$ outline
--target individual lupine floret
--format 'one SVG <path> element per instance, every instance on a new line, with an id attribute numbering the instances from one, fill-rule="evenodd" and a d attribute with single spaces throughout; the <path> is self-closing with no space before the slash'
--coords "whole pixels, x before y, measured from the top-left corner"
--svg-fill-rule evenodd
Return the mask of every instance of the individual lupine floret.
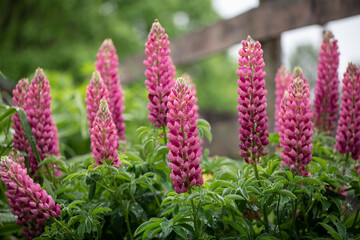
<path id="1" fill-rule="evenodd" d="M 197 110 L 195 106 L 195 98 L 186 84 L 184 78 L 178 78 L 175 85 L 170 94 L 168 103 L 167 103 L 169 110 L 167 114 L 168 121 L 167 125 L 170 131 L 167 135 L 169 142 L 167 145 L 170 151 L 169 152 L 168 157 L 170 161 L 169 166 L 171 169 L 170 177 L 173 181 L 174 189 L 176 193 L 183 193 L 191 190 L 192 186 L 203 184 L 202 173 L 202 168 L 199 166 L 201 153 L 200 149 L 197 125 L 197 122 L 194 116 Z"/>
<path id="2" fill-rule="evenodd" d="M 290 70 L 289 72 L 283 64 L 278 70 L 275 78 L 276 88 L 275 94 L 276 94 L 275 116 L 275 126 L 274 131 L 278 132 L 280 128 L 279 121 L 279 115 L 281 102 L 283 98 L 285 92 L 290 84 L 292 80 L 292 76 Z"/>
<path id="3" fill-rule="evenodd" d="M 88 124 L 90 134 L 93 124 L 95 118 L 98 111 L 101 99 L 105 98 L 108 103 L 110 101 L 109 100 L 107 88 L 103 81 L 103 80 L 99 72 L 95 71 L 93 74 L 89 84 L 87 87 L 85 102 L 87 104 L 86 108 L 87 112 L 88 112 L 86 116 L 89 121 Z"/>
<path id="4" fill-rule="evenodd" d="M 343 93 L 341 97 L 340 117 L 338 123 L 336 139 L 337 141 L 335 147 L 341 154 L 349 154 L 355 160 L 360 159 L 360 71 L 358 67 L 353 63 L 349 63 L 346 71 L 344 74 L 342 90 Z"/>
<path id="5" fill-rule="evenodd" d="M 338 73 L 337 71 L 339 63 L 339 54 L 337 42 L 334 38 L 333 34 L 329 31 L 325 31 L 323 36 L 323 40 L 319 54 L 319 63 L 317 67 L 317 72 L 318 76 L 316 79 L 315 93 L 314 106 L 314 119 L 315 125 L 319 130 L 319 131 L 331 133 L 335 129 L 336 125 L 338 110 L 338 105 L 339 93 L 338 88 L 339 84 Z"/>
<path id="6" fill-rule="evenodd" d="M 13 103 L 14 107 L 18 107 L 25 108 L 25 100 L 29 85 L 28 79 L 24 78 L 23 77 L 18 83 L 13 91 Z M 20 150 L 25 150 L 26 146 L 26 137 L 21 125 L 21 123 L 19 117 L 17 113 L 16 112 L 12 118 L 14 131 L 13 140 L 14 147 L 15 147 Z"/>
<path id="7" fill-rule="evenodd" d="M 116 53 L 116 49 L 111 39 L 105 39 L 101 46 L 97 55 L 98 60 L 95 64 L 96 66 L 96 70 L 100 73 L 103 80 L 107 88 L 109 96 L 109 108 L 112 114 L 113 120 L 116 126 L 118 136 L 121 140 L 125 141 L 126 138 L 125 133 L 125 125 L 123 113 L 125 109 L 124 102 L 124 93 L 120 82 L 120 78 L 118 74 L 118 57 Z"/>
<path id="8" fill-rule="evenodd" d="M 50 87 L 49 82 L 41 68 L 37 68 L 35 75 L 29 86 L 27 94 L 25 99 L 25 103 L 27 118 L 33 134 L 35 138 L 37 150 L 39 154 L 40 160 L 42 160 L 51 155 L 59 156 L 59 139 L 57 127 L 51 115 L 52 111 L 50 108 L 51 100 Z M 38 170 L 38 163 L 32 150 L 30 144 L 26 143 L 26 149 L 29 160 L 29 166 L 32 170 L 31 174 L 35 174 Z M 55 175 L 60 175 L 60 171 L 56 171 Z"/>
<path id="9" fill-rule="evenodd" d="M 96 161 L 94 166 L 102 165 L 106 159 L 112 160 L 111 164 L 117 166 L 121 166 L 121 163 L 118 158 L 118 154 L 117 150 L 119 146 L 119 141 L 115 124 L 113 122 L 112 116 L 105 98 L 101 99 L 99 108 L 96 116 L 94 120 L 92 129 L 91 130 L 91 145 L 92 155 Z"/>
<path id="10" fill-rule="evenodd" d="M 60 205 L 55 203 L 51 196 L 44 190 L 43 191 L 38 183 L 34 183 L 27 173 L 27 169 L 23 166 L 24 159 L 17 154 L 18 158 L 14 159 L 11 157 L 2 157 L 0 164 L 0 170 L 1 180 L 5 185 L 7 190 L 6 190 L 5 195 L 7 196 L 9 205 L 12 207 L 12 213 L 18 217 L 16 224 L 24 226 L 22 233 L 27 239 L 32 239 L 40 235 L 44 230 L 47 220 L 52 217 L 54 218 L 60 215 L 61 212 Z"/>
<path id="11" fill-rule="evenodd" d="M 238 121 L 240 125 L 239 131 L 240 147 L 240 153 L 247 163 L 254 165 L 261 160 L 261 156 L 267 155 L 267 151 L 264 151 L 264 146 L 268 145 L 269 141 L 267 138 L 269 136 L 266 112 L 266 97 L 265 82 L 264 78 L 266 73 L 263 69 L 265 65 L 263 58 L 263 50 L 261 49 L 261 45 L 258 41 L 254 42 L 249 35 L 247 40 L 242 41 L 242 47 L 239 51 L 240 56 L 238 62 L 239 66 L 240 66 L 236 73 L 240 77 L 237 82 L 239 87 L 237 91 L 239 95 L 238 100 L 239 105 L 237 106 L 238 112 Z"/>
<path id="12" fill-rule="evenodd" d="M 301 176 L 311 176 L 306 167 L 311 160 L 312 140 L 313 130 L 311 101 L 309 99 L 310 95 L 309 86 L 304 78 L 297 77 L 292 82 L 287 92 L 285 92 L 280 111 L 280 146 L 284 149 L 280 156 L 282 159 L 282 165 L 287 165 L 292 170 L 297 171 L 297 174 Z"/>
<path id="13" fill-rule="evenodd" d="M 175 82 L 173 76 L 174 76 L 173 65 L 169 56 L 170 53 L 168 35 L 166 34 L 164 29 L 156 19 L 152 26 L 151 30 L 148 36 L 148 40 L 145 45 L 145 53 L 147 57 L 143 64 L 147 67 L 145 74 L 147 78 L 145 81 L 146 87 L 149 92 L 148 97 L 150 101 L 148 104 L 149 113 L 148 118 L 153 125 L 154 123 L 156 127 L 166 126 L 167 122 L 166 118 L 168 110 L 167 105 L 168 97 Z"/>

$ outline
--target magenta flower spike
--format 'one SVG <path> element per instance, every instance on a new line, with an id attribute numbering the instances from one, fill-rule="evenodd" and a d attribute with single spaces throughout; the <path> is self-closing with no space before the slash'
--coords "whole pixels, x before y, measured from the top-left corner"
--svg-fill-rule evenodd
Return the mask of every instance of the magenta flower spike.
<path id="1" fill-rule="evenodd" d="M 168 123 L 166 118 L 168 110 L 167 105 L 168 97 L 175 82 L 174 79 L 175 74 L 174 69 L 175 69 L 169 56 L 170 53 L 168 35 L 166 34 L 164 29 L 156 19 L 152 26 L 151 30 L 148 36 L 148 40 L 145 45 L 145 53 L 147 57 L 144 61 L 146 68 L 145 74 L 147 78 L 145 81 L 146 87 L 149 92 L 148 97 L 150 101 L 148 104 L 149 115 L 148 116 L 149 121 L 157 127 L 165 126 Z"/>
<path id="2" fill-rule="evenodd" d="M 278 132 L 280 128 L 279 121 L 279 115 L 281 102 L 283 98 L 285 92 L 290 84 L 292 80 L 292 76 L 289 70 L 288 72 L 283 64 L 278 70 L 275 78 L 276 88 L 275 94 L 276 94 L 275 114 L 275 126 L 274 131 Z"/>
<path id="3" fill-rule="evenodd" d="M 29 85 L 28 79 L 24 78 L 23 77 L 18 83 L 13 91 L 13 103 L 14 107 L 20 107 L 24 109 L 25 111 L 25 100 Z M 26 146 L 26 137 L 21 125 L 21 123 L 19 117 L 17 113 L 16 112 L 12 118 L 14 131 L 13 140 L 14 147 L 15 147 L 20 150 L 25 150 Z"/>
<path id="4" fill-rule="evenodd" d="M 59 140 L 58 131 L 55 122 L 51 116 L 52 112 L 50 108 L 51 101 L 50 88 L 49 82 L 41 68 L 38 68 L 35 73 L 34 79 L 30 83 L 25 100 L 25 106 L 27 115 L 27 119 L 34 135 L 41 161 L 42 160 L 51 155 L 59 156 Z M 35 174 L 38 170 L 38 164 L 34 154 L 29 144 L 26 144 L 27 152 L 29 160 L 29 166 L 32 170 L 31 174 Z M 56 176 L 61 175 L 60 171 L 56 171 Z"/>
<path id="5" fill-rule="evenodd" d="M 0 164 L 0 170 L 1 180 L 7 188 L 5 195 L 7 196 L 9 205 L 12 207 L 12 213 L 18 217 L 16 224 L 24 226 L 22 233 L 27 239 L 32 239 L 40 235 L 44 230 L 47 220 L 52 217 L 54 218 L 60 215 L 61 213 L 60 205 L 55 203 L 51 196 L 44 190 L 42 190 L 40 185 L 34 182 L 32 178 L 30 178 L 25 167 L 23 166 L 24 158 L 20 157 L 18 153 L 16 153 L 17 158 L 13 160 L 13 157 L 2 157 Z"/>
<path id="6" fill-rule="evenodd" d="M 341 154 L 349 154 L 354 160 L 358 160 L 360 157 L 360 71 L 358 67 L 353 63 L 349 63 L 346 71 L 344 74 L 342 90 L 343 93 L 341 97 L 340 117 L 338 123 L 336 139 L 337 141 L 335 147 Z"/>
<path id="7" fill-rule="evenodd" d="M 92 155 L 96 161 L 94 166 L 102 165 L 104 161 L 108 159 L 112 160 L 111 165 L 120 166 L 122 165 L 118 158 L 118 154 L 117 150 L 119 146 L 119 141 L 115 124 L 114 124 L 111 113 L 109 109 L 108 104 L 105 98 L 100 100 L 100 105 L 93 123 L 93 126 L 91 130 L 91 145 Z"/>
<path id="8" fill-rule="evenodd" d="M 98 61 L 95 63 L 97 72 L 100 72 L 102 78 L 107 88 L 109 96 L 109 101 L 108 101 L 113 120 L 116 126 L 117 132 L 119 139 L 125 141 L 126 138 L 125 133 L 125 124 L 124 120 L 123 113 L 125 109 L 124 102 L 124 93 L 120 82 L 120 78 L 118 74 L 118 57 L 116 53 L 116 49 L 111 39 L 105 39 L 101 46 L 97 55 Z"/>
<path id="9" fill-rule="evenodd" d="M 103 80 L 99 72 L 95 71 L 93 74 L 89 84 L 87 87 L 85 103 L 87 104 L 86 109 L 88 113 L 86 116 L 89 121 L 88 124 L 90 134 L 93 124 L 94 120 L 98 111 L 101 99 L 105 98 L 108 103 L 110 101 L 109 100 L 107 88 L 103 81 Z"/>
<path id="10" fill-rule="evenodd" d="M 337 71 L 339 63 L 339 53 L 337 44 L 337 40 L 335 40 L 333 34 L 329 31 L 325 31 L 323 38 L 323 42 L 320 49 L 319 54 L 319 62 L 317 69 L 318 76 L 316 79 L 315 93 L 314 106 L 314 118 L 315 126 L 322 132 L 326 132 L 331 133 L 335 129 L 336 125 L 338 110 L 338 105 L 339 93 L 338 88 L 339 84 L 338 73 Z"/>
<path id="11" fill-rule="evenodd" d="M 309 86 L 304 78 L 296 77 L 292 82 L 289 88 L 285 93 L 282 102 L 280 112 L 280 117 L 279 121 L 280 125 L 280 146 L 284 149 L 280 156 L 282 160 L 281 164 L 289 166 L 290 170 L 295 170 L 299 176 L 311 176 L 306 167 L 311 160 L 312 140 L 313 130 L 311 101 L 309 99 L 310 95 Z"/>
<path id="12" fill-rule="evenodd" d="M 170 161 L 169 166 L 171 170 L 170 178 L 172 179 L 175 192 L 179 194 L 189 191 L 190 193 L 192 186 L 203 184 L 202 173 L 202 168 L 199 166 L 201 153 L 198 134 L 197 123 L 195 116 L 197 110 L 195 106 L 195 98 L 186 84 L 184 79 L 181 77 L 177 79 L 176 83 L 169 96 L 168 106 L 169 110 L 167 114 L 168 121 L 167 126 L 170 131 L 167 135 L 169 142 L 167 145 L 170 151 L 169 152 L 168 157 Z"/>
<path id="13" fill-rule="evenodd" d="M 263 69 L 265 65 L 263 58 L 263 50 L 261 49 L 261 45 L 258 41 L 254 42 L 249 35 L 247 39 L 242 41 L 242 47 L 239 51 L 240 56 L 238 62 L 239 66 L 240 66 L 236 73 L 240 77 L 237 82 L 239 87 L 237 91 L 239 95 L 238 100 L 239 105 L 237 106 L 238 112 L 238 121 L 240 125 L 239 129 L 240 149 L 240 154 L 248 164 L 254 165 L 258 162 L 261 162 L 261 156 L 267 155 L 268 151 L 264 151 L 264 146 L 268 145 L 269 141 L 267 138 L 269 136 L 266 112 L 266 97 L 265 82 L 264 78 L 266 73 Z"/>

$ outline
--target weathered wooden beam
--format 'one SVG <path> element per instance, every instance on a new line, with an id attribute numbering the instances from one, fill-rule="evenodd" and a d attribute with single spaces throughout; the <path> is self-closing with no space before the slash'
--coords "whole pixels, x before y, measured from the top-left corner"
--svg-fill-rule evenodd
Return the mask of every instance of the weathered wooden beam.
<path id="1" fill-rule="evenodd" d="M 324 24 L 329 21 L 335 20 L 360 14 L 360 0 L 274 0 L 262 4 L 257 8 L 252 9 L 245 13 L 231 19 L 221 21 L 215 24 L 172 40 L 170 47 L 172 52 L 171 55 L 176 66 L 185 65 L 215 53 L 223 51 L 250 35 L 256 40 L 265 41 L 276 38 L 284 31 L 315 24 Z M 129 58 L 120 61 L 121 75 L 122 82 L 126 83 L 140 77 L 144 74 L 145 69 L 143 65 L 144 53 L 140 53 Z M 166 23 L 163 24 L 166 29 Z"/>

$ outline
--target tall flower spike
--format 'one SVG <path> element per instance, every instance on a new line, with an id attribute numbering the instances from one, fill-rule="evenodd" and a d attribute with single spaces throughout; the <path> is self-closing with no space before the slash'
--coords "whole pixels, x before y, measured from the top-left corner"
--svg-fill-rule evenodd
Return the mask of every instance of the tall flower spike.
<path id="1" fill-rule="evenodd" d="M 124 93 L 122 87 L 120 83 L 120 79 L 118 73 L 118 58 L 115 47 L 111 39 L 105 39 L 101 46 L 99 51 L 97 55 L 98 61 L 95 63 L 97 72 L 100 72 L 102 78 L 107 88 L 109 95 L 109 107 L 112 114 L 113 120 L 116 126 L 117 132 L 119 139 L 125 141 L 126 138 L 125 133 L 125 124 L 123 114 L 124 109 L 125 111 L 124 100 Z"/>
<path id="2" fill-rule="evenodd" d="M 14 147 L 15 147 L 20 150 L 25 150 L 26 142 L 26 137 L 21 125 L 21 123 L 19 117 L 17 113 L 15 113 L 13 117 L 12 117 L 14 133 L 13 138 Z M 25 98 L 28 90 L 29 84 L 28 79 L 24 78 L 18 82 L 18 83 L 13 91 L 13 101 L 14 107 L 18 107 L 25 108 Z"/>
<path id="3" fill-rule="evenodd" d="M 338 110 L 338 105 L 339 93 L 338 88 L 339 84 L 338 73 L 337 71 L 339 63 L 339 53 L 337 44 L 337 40 L 335 40 L 333 34 L 329 31 L 325 31 L 323 38 L 323 42 L 320 49 L 319 54 L 319 62 L 317 69 L 318 76 L 316 80 L 315 92 L 314 107 L 314 117 L 315 125 L 320 131 L 325 132 L 325 131 L 331 133 L 335 129 L 336 125 Z"/>
<path id="4" fill-rule="evenodd" d="M 291 170 L 296 170 L 298 175 L 303 176 L 310 176 L 310 174 L 306 168 L 307 164 L 311 161 L 312 139 L 313 132 L 312 113 L 311 103 L 309 99 L 310 95 L 309 86 L 305 79 L 297 77 L 292 82 L 289 88 L 285 93 L 282 102 L 280 112 L 280 117 L 279 121 L 280 125 L 280 146 L 284 149 L 280 156 L 282 159 L 282 165 L 286 165 L 290 167 Z"/>
<path id="5" fill-rule="evenodd" d="M 239 94 L 238 101 L 239 105 L 237 106 L 238 112 L 238 121 L 240 125 L 239 131 L 240 147 L 240 153 L 247 163 L 255 165 L 255 162 L 261 162 L 261 156 L 268 154 L 264 150 L 264 146 L 268 145 L 269 141 L 267 138 L 269 136 L 266 112 L 266 97 L 265 82 L 264 78 L 266 73 L 263 69 L 265 65 L 263 58 L 263 50 L 261 49 L 261 45 L 258 41 L 254 42 L 249 35 L 247 39 L 242 41 L 242 47 L 239 51 L 240 56 L 238 62 L 239 66 L 239 70 L 235 71 L 240 78 L 237 81 L 239 88 L 236 92 Z"/>
<path id="6" fill-rule="evenodd" d="M 100 101 L 101 99 L 105 98 L 108 103 L 109 101 L 107 88 L 102 79 L 100 73 L 96 71 L 93 74 L 89 84 L 87 87 L 85 103 L 87 104 L 86 109 L 88 113 L 86 117 L 89 121 L 88 123 L 89 129 L 90 134 L 91 132 L 92 126 L 98 110 L 99 109 Z"/>
<path id="7" fill-rule="evenodd" d="M 360 71 L 358 67 L 353 63 L 349 63 L 346 71 L 344 74 L 342 90 L 343 93 L 341 97 L 342 100 L 340 110 L 340 117 L 338 123 L 336 140 L 337 140 L 335 147 L 341 154 L 350 154 L 352 158 L 356 160 L 360 158 Z"/>
<path id="8" fill-rule="evenodd" d="M 37 68 L 35 75 L 29 86 L 25 101 L 27 117 L 27 119 L 30 125 L 35 138 L 36 143 L 40 158 L 42 160 L 51 155 L 59 156 L 59 140 L 58 131 L 54 121 L 51 116 L 52 112 L 50 108 L 51 101 L 50 88 L 49 82 L 41 68 Z M 34 154 L 29 144 L 26 144 L 27 152 L 29 160 L 29 166 L 32 170 L 32 175 L 38 171 L 38 164 Z M 55 175 L 59 175 L 61 174 L 58 170 Z"/>
<path id="9" fill-rule="evenodd" d="M 275 126 L 274 131 L 278 132 L 280 128 L 279 121 L 279 115 L 281 102 L 283 98 L 285 90 L 287 90 L 287 89 L 290 84 L 292 80 L 292 76 L 290 72 L 288 71 L 284 65 L 282 65 L 278 70 L 275 78 L 276 88 L 275 94 L 276 94 L 275 116 Z"/>
<path id="10" fill-rule="evenodd" d="M 168 97 L 175 82 L 174 79 L 174 67 L 169 56 L 170 53 L 168 35 L 166 34 L 164 29 L 156 19 L 152 26 L 152 27 L 148 36 L 148 40 L 145 45 L 145 53 L 147 57 L 144 61 L 144 64 L 147 68 L 145 72 L 147 78 L 145 81 L 146 87 L 149 92 L 148 97 L 150 101 L 148 104 L 149 113 L 148 118 L 153 125 L 154 123 L 157 128 L 167 124 L 167 120 L 166 118 L 168 110 L 167 105 Z"/>
<path id="11" fill-rule="evenodd" d="M 118 158 L 118 154 L 117 149 L 119 146 L 118 136 L 116 131 L 116 127 L 113 121 L 112 116 L 105 98 L 101 99 L 98 111 L 93 123 L 93 126 L 91 130 L 91 146 L 92 154 L 95 160 L 95 166 L 102 165 L 104 161 L 108 159 L 112 160 L 112 165 L 121 166 L 121 163 Z"/>
<path id="12" fill-rule="evenodd" d="M 18 216 L 16 223 L 23 226 L 22 234 L 28 239 L 32 239 L 40 235 L 44 230 L 47 220 L 51 217 L 55 217 L 59 216 L 61 212 L 60 205 L 55 203 L 51 196 L 44 190 L 43 191 L 38 183 L 34 183 L 27 173 L 26 168 L 22 166 L 24 159 L 17 154 L 18 158 L 14 159 L 11 157 L 2 157 L 0 164 L 0 170 L 1 180 L 5 185 L 7 190 L 6 190 L 5 195 L 7 196 L 9 205 L 12 207 L 12 213 Z"/>
<path id="13" fill-rule="evenodd" d="M 170 178 L 173 180 L 174 190 L 178 194 L 190 191 L 191 187 L 195 185 L 203 185 L 202 172 L 202 168 L 199 166 L 201 153 L 198 134 L 197 122 L 194 116 L 197 110 L 195 106 L 196 99 L 192 94 L 184 79 L 181 77 L 177 79 L 176 83 L 169 96 L 168 106 L 169 110 L 167 114 L 168 121 L 167 125 L 170 131 L 167 136 L 170 142 L 167 145 L 170 151 L 169 152 L 168 157 L 170 161 L 169 166 L 171 170 Z"/>

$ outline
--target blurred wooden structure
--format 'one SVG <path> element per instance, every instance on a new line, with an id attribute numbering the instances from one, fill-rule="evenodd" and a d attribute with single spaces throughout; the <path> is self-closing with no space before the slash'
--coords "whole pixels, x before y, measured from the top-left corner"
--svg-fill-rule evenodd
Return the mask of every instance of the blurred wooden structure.
<path id="1" fill-rule="evenodd" d="M 360 0 L 260 0 L 259 6 L 231 19 L 224 20 L 212 25 L 171 40 L 171 54 L 173 61 L 176 66 L 186 65 L 219 52 L 224 51 L 233 45 L 239 43 L 249 35 L 254 39 L 261 41 L 264 52 L 265 70 L 267 73 L 266 77 L 267 101 L 267 114 L 269 118 L 269 131 L 273 131 L 275 108 L 275 83 L 274 78 L 277 70 L 281 63 L 281 50 L 280 41 L 281 33 L 285 31 L 316 24 L 323 25 L 330 21 L 348 17 L 360 14 Z M 231 156 L 238 156 L 238 150 L 237 146 L 238 140 L 238 133 L 232 129 L 238 129 L 237 116 L 227 116 L 223 115 L 219 116 L 213 113 L 205 113 L 205 117 L 211 124 L 213 128 L 214 141 L 211 143 L 210 148 L 213 153 Z M 120 61 L 121 75 L 121 82 L 127 83 L 144 76 L 145 67 L 143 65 L 144 53 L 141 53 Z"/>
<path id="2" fill-rule="evenodd" d="M 330 21 L 348 17 L 360 14 L 360 0 L 261 0 L 259 7 L 252 9 L 245 13 L 230 19 L 224 20 L 212 25 L 172 40 L 171 43 L 172 57 L 175 65 L 179 66 L 189 64 L 212 54 L 226 50 L 231 46 L 238 43 L 249 35 L 263 43 L 279 38 L 282 32 L 293 29 L 316 24 L 322 25 Z M 122 76 L 121 75 L 122 82 L 126 83 L 138 78 L 144 74 L 145 69 L 143 65 L 144 53 L 141 53 L 120 61 Z"/>

